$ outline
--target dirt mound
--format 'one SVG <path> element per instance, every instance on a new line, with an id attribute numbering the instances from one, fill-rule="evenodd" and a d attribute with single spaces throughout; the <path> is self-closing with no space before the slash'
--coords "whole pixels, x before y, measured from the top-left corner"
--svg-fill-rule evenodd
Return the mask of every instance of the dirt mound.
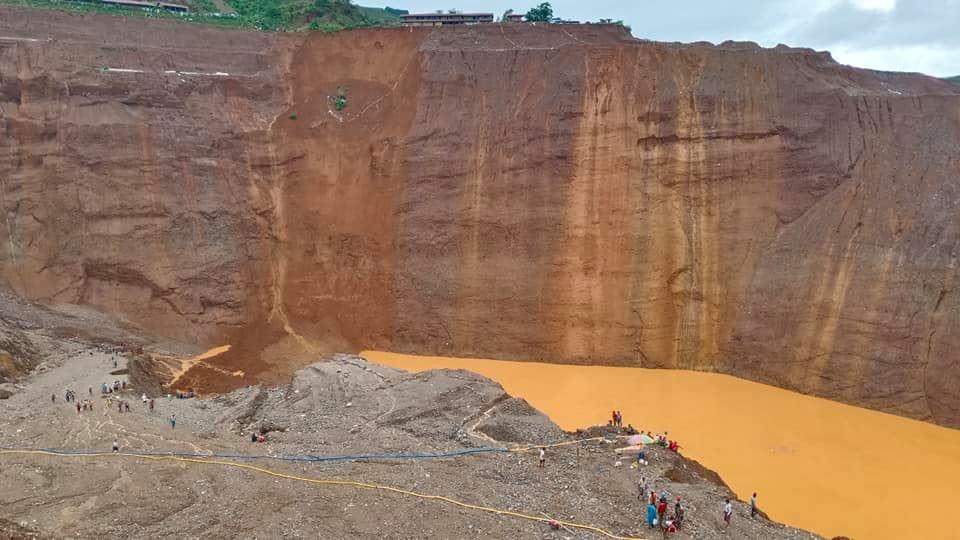
<path id="1" fill-rule="evenodd" d="M 315 364 L 298 372 L 289 386 L 265 390 L 246 390 L 214 398 L 215 402 L 227 405 L 230 411 L 220 418 L 221 422 L 231 422 L 241 434 L 252 430 L 283 432 L 283 440 L 291 441 L 321 433 L 339 432 L 334 440 L 351 440 L 358 451 L 367 443 L 393 451 L 436 451 L 464 445 L 475 446 L 487 443 L 499 446 L 507 442 L 538 440 L 546 433 L 552 443 L 562 438 L 562 432 L 538 411 L 505 394 L 502 387 L 477 374 L 459 370 L 435 370 L 412 374 L 372 364 L 357 356 L 338 355 L 330 362 Z M 481 435 L 487 426 L 501 425 L 511 438 L 503 440 Z M 310 415 L 296 414 L 306 410 L 312 411 Z M 436 441 L 446 441 L 438 447 Z"/>
<path id="2" fill-rule="evenodd" d="M 511 397 L 504 394 L 501 399 L 480 417 L 474 429 L 478 432 L 482 433 L 494 440 L 515 443 L 526 443 L 530 441 L 537 441 L 543 443 L 555 443 L 565 438 L 563 433 L 555 424 L 539 422 L 539 413 L 523 399 Z"/>

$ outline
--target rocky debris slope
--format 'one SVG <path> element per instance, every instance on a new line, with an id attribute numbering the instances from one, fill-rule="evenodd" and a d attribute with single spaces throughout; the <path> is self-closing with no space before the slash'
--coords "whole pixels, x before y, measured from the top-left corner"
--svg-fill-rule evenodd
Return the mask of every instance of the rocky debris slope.
<path id="1" fill-rule="evenodd" d="M 136 322 L 152 332 L 203 346 L 234 345 L 215 362 L 247 375 L 235 380 L 199 370 L 190 377 L 197 386 L 221 391 L 257 381 L 280 382 L 323 352 L 375 348 L 418 353 L 715 370 L 951 426 L 960 426 L 960 321 L 957 278 L 960 122 L 958 87 L 923 75 L 882 73 L 839 65 L 825 52 L 744 43 L 670 44 L 631 39 L 620 27 L 605 25 L 484 25 L 452 29 L 382 29 L 302 35 L 221 30 L 164 22 L 5 8 L 0 8 L 0 189 L 5 218 L 0 225 L 0 279 L 33 300 L 87 304 Z"/>
<path id="2" fill-rule="evenodd" d="M 481 376 L 465 370 L 440 370 L 412 373 L 376 365 L 356 356 L 336 355 L 332 362 L 314 364 L 297 372 L 291 384 L 277 388 L 248 388 L 212 398 L 210 402 L 228 409 L 218 417 L 217 424 L 231 424 L 239 435 L 248 435 L 252 431 L 269 433 L 276 444 L 316 445 L 319 434 L 323 434 L 323 441 L 315 451 L 321 453 L 343 451 L 363 452 L 370 443 L 385 452 L 447 451 L 467 446 L 502 445 L 506 443 L 533 441 L 552 444 L 565 438 L 558 427 L 524 401 L 507 395 L 500 386 Z M 494 439 L 486 434 L 487 430 L 508 434 L 506 439 Z"/>
<path id="3" fill-rule="evenodd" d="M 35 369 L 41 372 L 54 368 L 61 361 L 95 345 L 100 348 L 113 348 L 123 344 L 131 349 L 148 344 L 156 346 L 158 341 L 143 338 L 140 329 L 112 318 L 89 308 L 69 305 L 50 307 L 26 301 L 8 290 L 0 288 L 0 370 L 0 399 L 7 399 L 27 375 Z"/>
<path id="4" fill-rule="evenodd" d="M 112 378 L 110 355 L 82 353 L 54 369 L 39 374 L 10 399 L 0 402 L 0 438 L 18 446 L 108 450 L 115 437 L 124 452 L 163 450 L 197 453 L 308 455 L 436 452 L 504 444 L 474 432 L 493 425 L 528 443 L 574 440 L 520 400 L 505 395 L 500 385 L 464 371 L 439 371 L 410 374 L 345 356 L 302 369 L 290 385 L 273 388 L 247 388 L 206 400 L 158 398 L 153 414 L 137 400 L 138 388 L 115 396 L 131 401 L 132 413 L 119 413 L 96 398 L 95 410 L 78 413 L 61 400 L 50 404 L 50 394 L 71 386 L 85 399 L 85 389 Z M 0 454 L 0 518 L 26 530 L 56 537 L 157 538 L 179 536 L 230 537 L 533 538 L 593 537 L 585 531 L 551 530 L 546 523 L 473 510 L 390 492 L 340 485 L 316 485 L 264 475 L 247 469 L 107 455 L 88 458 Z M 328 463 L 289 463 L 267 459 L 241 462 L 301 477 L 368 482 L 452 498 L 473 504 L 598 526 L 623 536 L 653 537 L 642 521 L 643 509 L 636 497 L 637 472 L 616 464 L 611 443 L 591 442 L 548 449 L 547 467 L 538 469 L 534 453 L 493 453 L 438 460 L 401 461 L 382 459 Z M 762 519 L 749 519 L 744 504 L 737 503 L 733 526 L 726 533 L 720 529 L 720 503 L 730 492 L 715 475 L 676 454 L 654 449 L 643 473 L 655 488 L 683 498 L 687 508 L 687 527 L 679 538 L 813 538 L 811 534 Z M 267 431 L 267 443 L 250 443 L 250 429 Z M 175 413 L 178 422 L 174 430 L 167 420 Z"/>

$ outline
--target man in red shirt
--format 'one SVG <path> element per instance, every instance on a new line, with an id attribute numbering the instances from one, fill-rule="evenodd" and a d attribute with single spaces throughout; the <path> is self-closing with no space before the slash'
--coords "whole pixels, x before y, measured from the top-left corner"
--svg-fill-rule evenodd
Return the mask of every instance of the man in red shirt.
<path id="1" fill-rule="evenodd" d="M 668 505 L 666 501 L 662 499 L 659 503 L 657 507 L 658 521 L 664 527 L 664 518 L 665 518 Z"/>

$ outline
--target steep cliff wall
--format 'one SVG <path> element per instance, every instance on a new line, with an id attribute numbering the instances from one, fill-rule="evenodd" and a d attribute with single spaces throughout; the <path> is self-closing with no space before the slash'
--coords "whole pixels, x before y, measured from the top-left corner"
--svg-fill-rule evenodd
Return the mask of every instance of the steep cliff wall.
<path id="1" fill-rule="evenodd" d="M 205 345 L 235 344 L 217 363 L 246 373 L 232 380 L 200 369 L 185 380 L 218 389 L 252 379 L 274 380 L 324 350 L 376 347 L 415 352 L 716 370 L 950 425 L 960 425 L 959 301 L 956 295 L 960 172 L 960 98 L 955 87 L 927 77 L 854 70 L 812 51 L 734 43 L 681 45 L 634 41 L 617 28 L 496 25 L 436 31 L 395 29 L 290 37 L 107 18 L 78 18 L 5 9 L 0 35 L 42 41 L 0 40 L 0 169 L 7 240 L 0 250 L 3 279 L 31 299 L 90 304 L 132 320 L 159 334 Z M 338 112 L 330 97 L 345 88 L 349 105 Z M 104 66 L 145 72 L 103 71 Z"/>
<path id="2" fill-rule="evenodd" d="M 255 305 L 269 253 L 269 229 L 260 215 L 270 207 L 271 159 L 265 137 L 285 98 L 281 72 L 284 44 L 264 34 L 216 31 L 198 27 L 111 17 L 71 16 L 62 13 L 4 8 L 0 13 L 0 194 L 4 208 L 2 278 L 22 295 L 51 302 L 83 303 L 121 315 L 157 333 L 199 343 L 218 339 L 222 329 L 245 324 L 249 305 Z"/>

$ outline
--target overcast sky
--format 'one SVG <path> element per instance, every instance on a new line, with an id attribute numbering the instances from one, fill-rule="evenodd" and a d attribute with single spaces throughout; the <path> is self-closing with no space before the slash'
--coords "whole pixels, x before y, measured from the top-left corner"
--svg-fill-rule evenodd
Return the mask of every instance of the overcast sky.
<path id="1" fill-rule="evenodd" d="M 718 43 L 729 39 L 755 41 L 764 46 L 774 46 L 780 43 L 830 51 L 839 62 L 876 69 L 898 71 L 917 71 L 936 76 L 960 75 L 960 0 L 575 0 L 553 0 L 555 16 L 583 21 L 605 18 L 621 19 L 630 26 L 635 37 L 667 41 L 707 41 Z M 494 12 L 498 17 L 508 8 L 522 13 L 541 0 L 355 0 L 359 5 L 388 6 L 422 12 L 449 9 Z"/>

